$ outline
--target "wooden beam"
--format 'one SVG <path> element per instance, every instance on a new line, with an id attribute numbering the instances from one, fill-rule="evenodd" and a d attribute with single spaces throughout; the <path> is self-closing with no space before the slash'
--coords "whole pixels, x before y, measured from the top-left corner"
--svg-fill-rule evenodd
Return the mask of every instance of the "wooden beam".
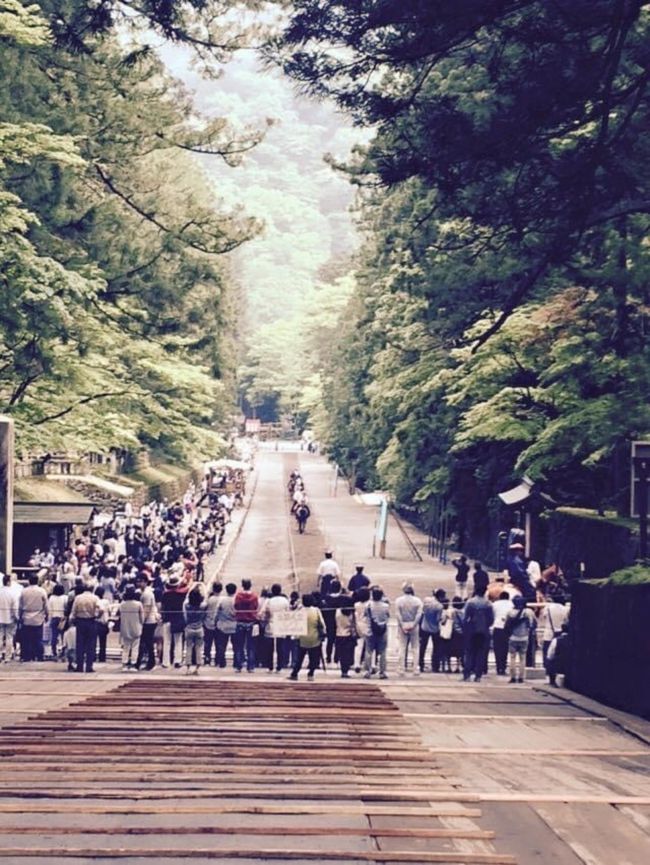
<path id="1" fill-rule="evenodd" d="M 57 814 L 70 813 L 93 814 L 245 814 L 287 814 L 312 815 L 379 816 L 418 817 L 455 816 L 477 818 L 481 816 L 481 810 L 466 807 L 461 804 L 440 802 L 426 806 L 378 805 L 331 804 L 323 805 L 314 803 L 260 804 L 217 804 L 203 805 L 194 803 L 190 805 L 170 804 L 148 804 L 140 802 L 114 803 L 97 805 L 81 799 L 77 802 L 21 802 L 7 803 L 0 801 L 0 813 L 22 813 L 27 814 L 42 813 Z"/>
<path id="2" fill-rule="evenodd" d="M 27 827 L 18 826 L 0 826 L 0 835 L 8 834 L 25 835 L 77 835 L 138 836 L 235 835 L 244 834 L 248 836 L 328 836 L 332 835 L 352 837 L 395 838 L 492 840 L 496 835 L 492 831 L 476 829 L 416 828 L 357 828 L 323 825 L 319 827 L 287 827 L 283 826 L 253 827 L 219 827 L 211 826 L 189 827 L 182 826 L 174 828 L 157 826 L 105 828 L 34 826 Z"/>
<path id="3" fill-rule="evenodd" d="M 225 859 L 288 860 L 387 862 L 439 863 L 461 863 L 465 865 L 517 865 L 515 857 L 503 854 L 415 851 L 358 851 L 346 849 L 338 851 L 318 849 L 297 850 L 253 847 L 248 849 L 236 848 L 195 848 L 180 850 L 176 848 L 92 848 L 76 847 L 72 848 L 52 847 L 13 847 L 0 849 L 0 858 L 51 858 L 55 860 L 62 858 L 102 859 L 107 858 L 113 859 L 130 858 L 155 859 L 172 858 L 221 860 Z"/>

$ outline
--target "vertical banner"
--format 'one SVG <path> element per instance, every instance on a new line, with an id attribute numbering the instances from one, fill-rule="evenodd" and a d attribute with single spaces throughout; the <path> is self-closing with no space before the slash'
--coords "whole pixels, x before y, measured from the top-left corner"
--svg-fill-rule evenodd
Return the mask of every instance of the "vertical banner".
<path id="1" fill-rule="evenodd" d="M 13 420 L 5 416 L 0 416 L 0 572 L 9 573 L 12 567 L 13 515 L 13 485 L 14 463 L 14 433 Z"/>
<path id="2" fill-rule="evenodd" d="M 379 543 L 379 556 L 383 559 L 386 555 L 386 543 L 388 520 L 388 502 L 385 497 L 381 502 L 377 523 L 376 536 Z"/>

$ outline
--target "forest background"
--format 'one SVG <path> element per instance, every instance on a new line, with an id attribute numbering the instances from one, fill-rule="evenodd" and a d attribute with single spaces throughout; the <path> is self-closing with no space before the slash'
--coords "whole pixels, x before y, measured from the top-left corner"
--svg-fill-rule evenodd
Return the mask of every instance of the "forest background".
<path id="1" fill-rule="evenodd" d="M 457 528 L 459 541 L 486 545 L 499 492 L 526 472 L 560 503 L 624 513 L 628 502 L 630 442 L 649 433 L 648 364 L 648 4 L 635 0 L 417 2 L 298 0 L 291 4 L 204 2 L 129 4 L 0 0 L 0 48 L 5 86 L 0 97 L 0 232 L 3 304 L 0 333 L 0 400 L 17 421 L 23 448 L 152 446 L 179 459 L 220 448 L 238 395 L 267 420 L 289 414 L 300 427 L 308 424 L 355 485 L 390 489 L 397 500 L 426 510 L 442 504 Z M 247 59 L 248 91 L 240 101 L 254 109 L 248 121 L 235 109 L 223 63 L 262 45 L 268 65 L 263 77 Z M 277 81 L 277 66 L 320 103 L 273 101 L 262 118 L 255 82 Z M 169 43 L 192 52 L 194 67 L 178 60 L 186 80 L 204 75 L 196 98 L 170 74 Z M 345 180 L 356 188 L 355 219 L 361 242 L 358 251 L 345 212 L 350 196 Z M 273 162 L 286 170 L 284 185 L 270 190 L 263 184 Z M 300 138 L 288 112 L 317 128 L 316 139 Z M 270 141 L 284 113 L 284 136 L 264 155 L 262 137 Z M 352 132 L 327 106 L 337 106 L 357 124 Z M 319 150 L 323 141 L 332 154 L 324 166 Z M 237 167 L 245 156 L 256 172 Z M 273 22 L 279 6 L 282 33 Z"/>

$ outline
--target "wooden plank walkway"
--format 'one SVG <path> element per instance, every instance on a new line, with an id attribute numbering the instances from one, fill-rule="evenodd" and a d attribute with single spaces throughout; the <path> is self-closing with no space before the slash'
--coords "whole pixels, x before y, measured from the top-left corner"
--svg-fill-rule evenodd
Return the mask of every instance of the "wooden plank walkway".
<path id="1" fill-rule="evenodd" d="M 442 863 L 472 865 L 514 865 L 515 857 L 494 848 L 494 832 L 478 826 L 478 798 L 451 776 L 439 758 L 427 752 L 415 728 L 380 689 L 373 684 L 159 680 L 141 678 L 14 723 L 3 727 L 0 739 L 0 860 L 35 864 L 62 860 L 73 863 L 129 862 L 226 862 Z"/>

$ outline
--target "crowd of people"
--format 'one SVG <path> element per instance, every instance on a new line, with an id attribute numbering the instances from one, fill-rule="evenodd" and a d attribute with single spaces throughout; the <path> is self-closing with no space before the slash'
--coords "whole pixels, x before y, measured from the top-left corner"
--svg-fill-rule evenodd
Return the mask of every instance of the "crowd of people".
<path id="1" fill-rule="evenodd" d="M 524 682 L 526 666 L 533 665 L 539 637 L 551 684 L 562 671 L 568 619 L 567 601 L 557 583 L 538 606 L 516 581 L 500 575 L 492 579 L 478 561 L 472 571 L 464 555 L 455 560 L 457 593 L 450 597 L 441 587 L 420 598 L 411 582 L 404 583 L 401 593 L 391 603 L 380 586 L 373 583 L 360 563 L 346 581 L 330 549 L 316 569 L 316 589 L 309 593 L 285 592 L 279 583 L 255 589 L 250 578 L 238 584 L 206 580 L 206 561 L 222 541 L 237 502 L 227 473 L 210 472 L 199 487 L 191 485 L 181 500 L 146 503 L 136 515 L 128 504 L 98 531 L 86 530 L 67 550 L 34 550 L 27 587 L 11 575 L 3 576 L 0 591 L 0 660 L 66 660 L 71 671 L 92 672 L 96 662 L 106 662 L 109 631 L 119 631 L 122 670 L 151 670 L 158 666 L 197 674 L 204 664 L 226 669 L 229 661 L 236 672 L 266 669 L 272 672 L 290 671 L 290 678 L 296 680 L 307 658 L 309 680 L 319 668 L 338 667 L 341 676 L 386 677 L 389 635 L 395 633 L 399 673 L 455 673 L 478 682 L 487 672 L 492 649 L 497 676 L 508 676 L 511 683 Z M 293 511 L 307 504 L 304 481 L 295 471 L 288 482 Z M 286 612 L 297 614 L 300 630 L 287 633 Z"/>
<path id="2" fill-rule="evenodd" d="M 92 672 L 96 661 L 105 662 L 108 632 L 119 629 L 123 664 L 126 669 L 152 669 L 157 664 L 182 666 L 181 645 L 192 646 L 191 634 L 198 629 L 194 608 L 204 603 L 206 561 L 223 541 L 237 499 L 229 492 L 225 476 L 207 476 L 199 487 L 191 484 L 182 499 L 170 502 L 166 499 L 145 503 L 137 512 L 128 502 L 98 529 L 88 528 L 65 549 L 34 550 L 29 562 L 30 568 L 26 586 L 14 575 L 3 575 L 0 590 L 0 660 L 18 659 L 23 662 L 67 659 L 69 670 Z"/>

